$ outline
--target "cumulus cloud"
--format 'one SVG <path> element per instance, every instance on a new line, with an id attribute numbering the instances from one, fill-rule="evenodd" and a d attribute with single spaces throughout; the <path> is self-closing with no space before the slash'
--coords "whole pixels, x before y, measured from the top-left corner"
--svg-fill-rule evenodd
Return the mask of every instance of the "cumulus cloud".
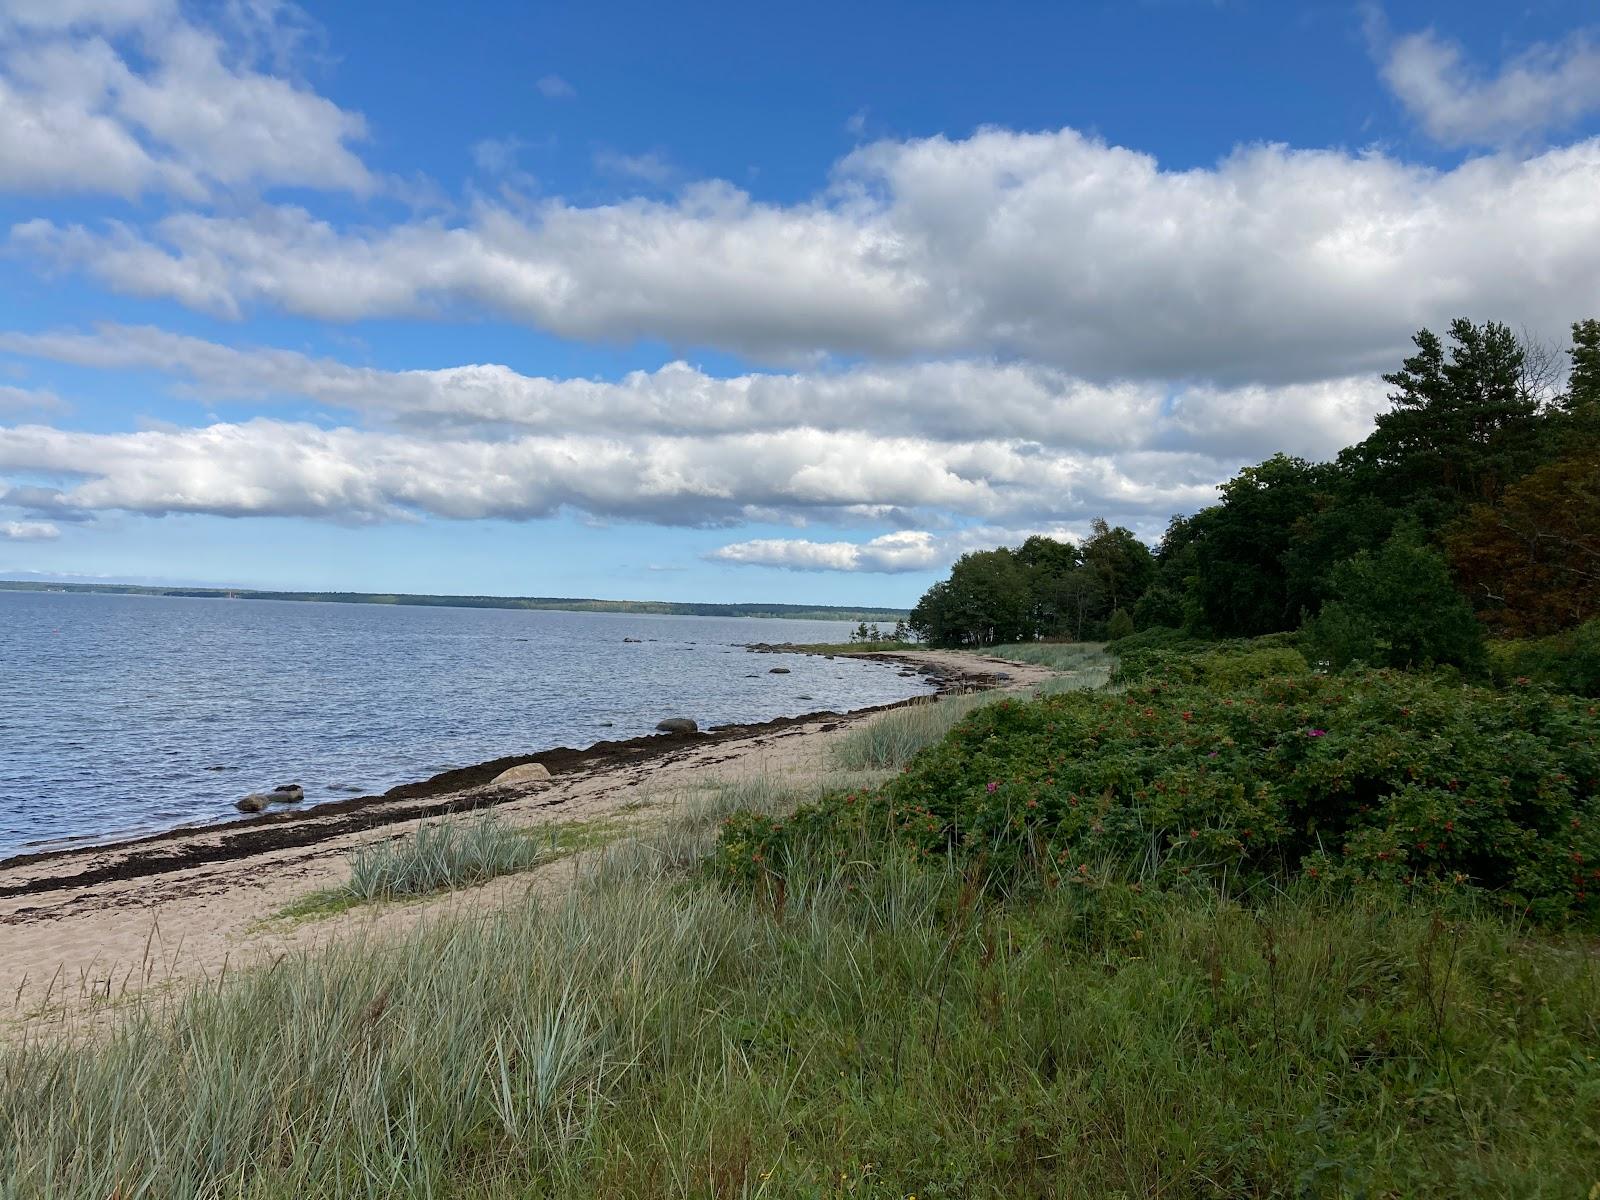
<path id="1" fill-rule="evenodd" d="M 1472 311 L 1551 331 L 1592 306 L 1600 250 L 1600 138 L 1522 159 L 1476 158 L 1442 171 L 1372 154 L 1246 146 L 1211 168 L 1165 171 L 1154 158 L 1069 131 L 1027 134 L 987 128 L 968 138 L 877 142 L 846 156 L 816 199 L 789 205 L 761 203 L 728 183 L 697 183 L 672 198 L 583 207 L 553 199 L 527 211 L 485 205 L 465 223 L 413 222 L 377 229 L 343 229 L 292 206 L 235 216 L 172 215 L 149 230 L 29 221 L 12 230 L 12 245 L 57 265 L 86 269 L 113 288 L 234 317 L 259 304 L 330 321 L 429 312 L 454 305 L 491 311 L 576 339 L 652 338 L 719 347 L 770 362 L 805 362 L 820 354 L 890 358 L 998 354 L 1058 365 L 1084 378 L 1203 378 L 1226 383 L 1308 381 L 1387 367 L 1414 328 Z"/>
<path id="2" fill-rule="evenodd" d="M 264 54 L 280 61 L 302 34 L 300 13 L 287 3 L 233 6 L 240 19 L 209 28 L 189 21 L 176 4 L 150 0 L 74 0 L 61 4 L 19 0 L 0 13 L 0 188 L 13 191 L 109 193 L 129 197 L 160 191 L 194 202 L 215 189 L 291 185 L 366 192 L 375 182 L 350 145 L 366 137 L 365 122 L 290 77 L 273 72 L 274 65 L 256 61 Z"/>
<path id="3" fill-rule="evenodd" d="M 940 556 L 932 534 L 922 531 L 902 531 L 881 536 L 863 543 L 810 541 L 802 539 L 760 539 L 731 544 L 713 551 L 708 558 L 745 565 L 773 566 L 796 570 L 894 573 L 926 570 L 936 565 Z"/>
<path id="4" fill-rule="evenodd" d="M 974 526 L 942 533 L 917 530 L 901 531 L 858 543 L 845 541 L 821 542 L 800 538 L 759 539 L 729 544 L 704 556 L 712 561 L 804 571 L 831 571 L 887 574 L 945 569 L 961 554 L 974 550 L 987 550 L 999 545 L 1016 546 L 1037 534 L 1068 542 L 1082 541 L 1083 528 L 1056 522 L 1023 527 Z"/>
<path id="5" fill-rule="evenodd" d="M 1559 44 L 1536 45 L 1507 62 L 1496 75 L 1488 76 L 1468 64 L 1461 46 L 1429 30 L 1393 39 L 1382 50 L 1381 67 L 1383 78 L 1403 105 L 1433 139 L 1447 146 L 1510 144 L 1571 125 L 1600 107 L 1600 48 L 1586 35 L 1578 32 Z"/>
<path id="6" fill-rule="evenodd" d="M 35 541 L 56 540 L 60 535 L 59 527 L 49 522 L 34 521 L 0 521 L 0 540 L 17 541 Z"/>
<path id="7" fill-rule="evenodd" d="M 728 525 L 758 520 L 823 521 L 882 520 L 886 514 L 961 514 L 982 519 L 1107 512 L 1158 529 L 1167 514 L 1204 503 L 1225 470 L 1216 460 L 1196 453 L 1136 454 L 1137 472 L 1110 456 L 993 441 L 950 443 L 804 428 L 714 436 L 525 435 L 504 438 L 446 437 L 316 426 L 260 419 L 192 428 L 96 434 L 41 426 L 0 427 L 0 468 L 60 481 L 50 494 L 53 507 L 72 514 L 116 510 L 153 514 L 180 512 L 383 520 L 421 514 L 454 519 L 547 517 L 565 508 L 600 516 L 683 525 Z"/>
<path id="8" fill-rule="evenodd" d="M 91 332 L 0 333 L 0 351 L 109 370 L 149 369 L 177 375 L 188 389 L 210 401 L 303 398 L 401 426 L 464 430 L 504 427 L 551 433 L 583 432 L 600 428 L 659 434 L 708 435 L 804 428 L 950 441 L 1004 440 L 1056 450 L 1123 452 L 1138 450 L 1199 451 L 1222 458 L 1257 457 L 1279 450 L 1321 457 L 1365 435 L 1385 399 L 1381 380 L 1363 376 L 1281 387 L 1086 381 L 1047 365 L 974 360 L 857 366 L 850 369 L 712 376 L 681 361 L 609 381 L 528 376 L 494 363 L 402 372 L 354 366 L 284 350 L 235 348 L 154 328 L 104 325 Z"/>

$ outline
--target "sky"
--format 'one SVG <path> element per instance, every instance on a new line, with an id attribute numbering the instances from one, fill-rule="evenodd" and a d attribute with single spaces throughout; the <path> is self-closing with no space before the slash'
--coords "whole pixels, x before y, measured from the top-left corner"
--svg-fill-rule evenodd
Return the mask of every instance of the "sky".
<path id="1" fill-rule="evenodd" d="M 0 578 L 553 596 L 908 605 L 965 550 L 1085 533 L 1100 515 L 1155 542 L 1171 516 L 1212 502 L 1219 481 L 1277 451 L 1322 459 L 1365 436 L 1413 331 L 1461 316 L 1502 320 L 1548 342 L 1600 308 L 1600 13 L 1591 0 L 1329 3 L 1276 0 L 1084 0 L 1072 3 L 478 3 L 123 0 L 0 0 Z"/>

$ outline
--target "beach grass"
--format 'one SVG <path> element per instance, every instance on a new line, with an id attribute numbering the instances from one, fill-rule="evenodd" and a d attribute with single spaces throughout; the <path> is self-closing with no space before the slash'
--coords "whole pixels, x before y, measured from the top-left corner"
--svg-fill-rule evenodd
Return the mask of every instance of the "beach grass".
<path id="1" fill-rule="evenodd" d="M 991 656 L 1015 662 L 1044 666 L 1062 672 L 1108 673 L 1114 661 L 1107 651 L 1105 643 L 1087 642 L 1060 643 L 1046 642 L 1005 643 L 988 648 L 985 653 Z"/>
<path id="2" fill-rule="evenodd" d="M 610 821 L 555 822 L 532 826 L 514 826 L 491 813 L 469 818 L 425 821 L 395 839 L 356 849 L 348 858 L 350 876 L 344 884 L 311 892 L 280 909 L 271 920 L 293 922 L 330 916 L 373 902 L 424 898 L 453 890 L 475 886 L 501 876 L 528 871 L 602 844 L 617 835 L 619 825 Z"/>
<path id="3" fill-rule="evenodd" d="M 0 1195 L 23 1197 L 502 1197 L 1254 1195 L 1585 1195 L 1600 1175 L 1596 1142 L 1600 977 L 1593 949 L 1576 939 L 1380 899 L 1339 904 L 1290 891 L 1248 908 L 1219 895 L 1063 888 L 1001 904 L 953 868 L 893 854 L 800 857 L 787 865 L 783 892 L 732 892 L 673 866 L 647 844 L 615 843 L 566 897 L 433 921 L 391 940 L 358 938 L 195 990 L 166 1009 L 138 1010 L 95 1045 L 39 1041 L 0 1056 Z"/>

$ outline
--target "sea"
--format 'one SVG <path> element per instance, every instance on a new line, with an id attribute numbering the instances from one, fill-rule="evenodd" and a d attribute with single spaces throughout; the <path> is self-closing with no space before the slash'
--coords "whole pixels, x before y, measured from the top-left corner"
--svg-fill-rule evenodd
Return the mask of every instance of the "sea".
<path id="1" fill-rule="evenodd" d="M 307 806 L 389 788 L 490 759 L 649 734 L 661 718 L 687 716 L 705 727 L 890 703 L 929 691 L 932 685 L 878 662 L 792 654 L 752 654 L 747 643 L 847 641 L 852 625 L 831 621 L 450 608 L 0 590 L 0 858 L 237 818 L 233 802 L 244 794 L 294 782 L 305 788 Z"/>

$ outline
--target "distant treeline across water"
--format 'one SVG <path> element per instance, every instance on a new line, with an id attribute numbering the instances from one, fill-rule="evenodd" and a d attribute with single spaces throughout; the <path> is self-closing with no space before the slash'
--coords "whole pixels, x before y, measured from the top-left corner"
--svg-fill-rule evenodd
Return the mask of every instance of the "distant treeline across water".
<path id="1" fill-rule="evenodd" d="M 859 622 L 895 621 L 908 615 L 904 609 L 770 603 L 704 603 L 548 597 L 520 597 L 337 592 L 272 591 L 240 589 L 159 587 L 117 584 L 78 584 L 0 580 L 0 589 L 26 591 L 69 592 L 199 598 L 292 601 L 463 608 L 479 608 L 704 616 L 807 619 Z"/>

